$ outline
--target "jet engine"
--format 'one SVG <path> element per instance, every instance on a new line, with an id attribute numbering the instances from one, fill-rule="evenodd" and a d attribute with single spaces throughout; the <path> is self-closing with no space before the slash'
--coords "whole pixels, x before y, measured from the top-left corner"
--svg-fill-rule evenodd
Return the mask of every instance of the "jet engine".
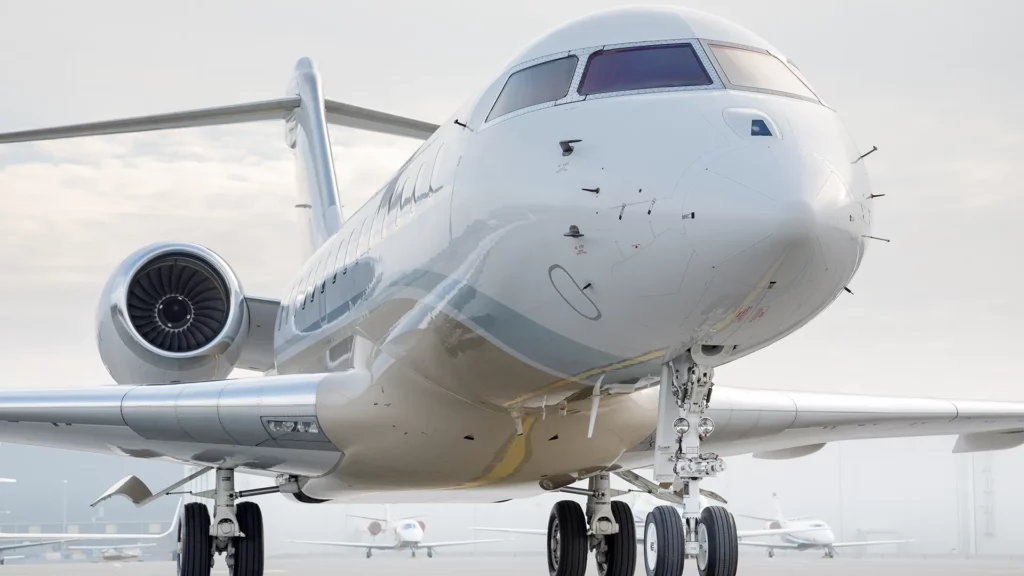
<path id="1" fill-rule="evenodd" d="M 108 371 L 118 384 L 157 384 L 207 381 L 226 378 L 238 361 L 249 327 L 248 311 L 239 279 L 223 259 L 207 248 L 193 243 L 158 243 L 143 248 L 130 255 L 117 267 L 103 290 L 98 307 L 96 329 L 100 356 Z"/>
<path id="2" fill-rule="evenodd" d="M 376 521 L 372 521 L 368 526 L 368 531 L 372 536 L 376 536 L 380 534 L 382 530 L 382 525 Z"/>
<path id="3" fill-rule="evenodd" d="M 424 533 L 426 529 L 426 525 L 424 521 L 423 520 L 419 520 L 417 521 L 421 529 L 421 531 L 424 531 Z"/>

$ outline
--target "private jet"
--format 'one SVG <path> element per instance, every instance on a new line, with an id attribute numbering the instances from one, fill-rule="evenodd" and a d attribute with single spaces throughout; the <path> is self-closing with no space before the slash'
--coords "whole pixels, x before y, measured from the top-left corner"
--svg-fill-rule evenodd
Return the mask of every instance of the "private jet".
<path id="1" fill-rule="evenodd" d="M 793 531 L 782 533 L 777 535 L 781 541 L 777 543 L 740 540 L 739 545 L 765 548 L 769 558 L 773 558 L 776 550 L 794 550 L 798 551 L 815 550 L 822 550 L 825 557 L 831 559 L 837 554 L 836 549 L 843 548 L 901 544 L 914 541 L 905 539 L 870 541 L 836 542 L 834 532 L 826 521 L 811 517 L 785 518 L 777 494 L 773 493 L 776 511 L 775 518 L 767 518 L 742 514 L 736 516 L 763 521 L 766 529 L 793 529 Z"/>
<path id="2" fill-rule="evenodd" d="M 301 503 L 495 501 L 564 489 L 584 479 L 589 517 L 574 499 L 556 502 L 549 517 L 547 563 L 552 576 L 583 576 L 591 551 L 603 576 L 632 576 L 637 559 L 629 507 L 612 504 L 611 474 L 667 502 L 646 515 L 644 566 L 649 576 L 679 576 L 688 557 L 702 576 L 736 574 L 738 537 L 734 518 L 724 507 L 700 503 L 700 481 L 725 472 L 725 456 L 753 453 L 772 458 L 804 457 L 831 441 L 958 433 L 954 452 L 1008 448 L 1024 443 L 1024 403 L 846 395 L 825 378 L 814 392 L 748 390 L 716 383 L 715 368 L 761 351 L 810 322 L 846 291 L 866 254 L 879 197 L 868 182 L 869 156 L 793 61 L 757 34 L 722 18 L 687 9 L 631 7 L 596 13 L 564 24 L 525 47 L 444 122 L 436 124 L 328 99 L 313 61 L 299 59 L 285 97 L 240 104 L 0 134 L 0 144 L 283 119 L 285 141 L 296 157 L 299 211 L 307 240 L 306 262 L 276 298 L 249 294 L 228 261 L 211 249 L 188 241 L 160 242 L 134 250 L 112 272 L 98 303 L 95 332 L 100 357 L 117 386 L 43 390 L 31 385 L 0 392 L 0 440 L 131 457 L 170 459 L 198 466 L 186 479 L 154 490 L 132 475 L 103 493 L 144 505 L 207 473 L 215 486 L 184 507 L 179 528 L 179 575 L 208 576 L 213 556 L 223 554 L 233 576 L 262 575 L 265 531 L 256 496 L 279 492 Z M 422 140 L 422 145 L 358 210 L 343 213 L 328 127 L 339 126 Z M 237 490 L 236 471 L 273 477 L 271 486 Z M 229 379 L 233 368 L 260 371 L 263 376 Z M 131 78 L 113 92 L 130 98 Z M 632 471 L 653 466 L 653 481 Z"/>
<path id="3" fill-rule="evenodd" d="M 143 556 L 142 548 L 146 548 L 156 546 L 156 543 L 141 544 L 116 545 L 88 546 L 69 546 L 68 550 L 83 550 L 90 554 L 94 554 L 97 562 L 112 562 L 141 561 Z"/>
<path id="4" fill-rule="evenodd" d="M 365 549 L 366 558 L 371 558 L 373 551 L 409 551 L 412 557 L 416 557 L 416 552 L 425 548 L 428 558 L 432 558 L 437 548 L 451 547 L 502 541 L 501 539 L 466 540 L 462 541 L 432 542 L 423 541 L 427 523 L 414 517 L 391 520 L 390 506 L 385 505 L 385 518 L 370 517 L 355 515 L 349 515 L 371 521 L 367 528 L 368 532 L 375 538 L 383 532 L 388 542 L 383 544 L 371 543 L 329 541 L 287 540 L 294 543 Z"/>

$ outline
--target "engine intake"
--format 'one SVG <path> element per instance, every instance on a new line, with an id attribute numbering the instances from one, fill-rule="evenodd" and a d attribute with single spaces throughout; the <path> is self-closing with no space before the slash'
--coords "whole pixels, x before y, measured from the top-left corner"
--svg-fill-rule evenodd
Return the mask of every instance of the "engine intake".
<path id="1" fill-rule="evenodd" d="M 225 378 L 237 362 L 248 331 L 248 312 L 240 283 L 232 270 L 220 257 L 207 248 L 192 243 L 159 243 L 144 248 L 132 254 L 119 265 L 104 289 L 97 316 L 97 332 L 101 358 L 111 375 L 119 384 L 145 384 L 204 381 Z"/>
<path id="2" fill-rule="evenodd" d="M 201 260 L 186 254 L 171 254 L 153 259 L 131 279 L 128 286 L 127 301 L 131 325 L 146 342 L 163 351 L 175 353 L 193 352 L 207 346 L 224 330 L 228 316 L 230 290 L 220 274 Z"/>

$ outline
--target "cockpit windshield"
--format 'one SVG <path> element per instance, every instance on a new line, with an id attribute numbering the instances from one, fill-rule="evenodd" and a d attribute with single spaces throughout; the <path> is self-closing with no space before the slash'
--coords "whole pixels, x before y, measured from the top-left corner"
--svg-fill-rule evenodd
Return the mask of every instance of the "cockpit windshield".
<path id="1" fill-rule="evenodd" d="M 727 80 L 735 86 L 788 94 L 817 101 L 817 97 L 783 61 L 768 53 L 730 46 L 712 44 L 711 48 Z"/>
<path id="2" fill-rule="evenodd" d="M 487 117 L 487 121 L 521 109 L 558 100 L 566 96 L 572 83 L 578 61 L 577 56 L 570 56 L 545 62 L 517 71 L 510 75 L 496 101 Z"/>
<path id="3" fill-rule="evenodd" d="M 709 85 L 713 82 L 705 69 L 692 45 L 688 43 L 634 47 L 597 51 L 590 56 L 578 92 L 582 96 L 614 92 Z"/>

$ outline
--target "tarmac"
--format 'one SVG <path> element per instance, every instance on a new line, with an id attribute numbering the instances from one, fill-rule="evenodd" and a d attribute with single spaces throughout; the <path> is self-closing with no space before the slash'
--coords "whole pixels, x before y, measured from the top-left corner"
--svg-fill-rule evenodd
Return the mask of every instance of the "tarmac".
<path id="1" fill-rule="evenodd" d="M 544 556 L 486 558 L 482 557 L 411 558 L 404 554 L 379 554 L 370 559 L 347 556 L 321 556 L 298 559 L 267 559 L 265 576 L 339 576 L 478 576 L 482 574 L 512 576 L 548 576 Z M 814 556 L 792 556 L 771 558 L 743 555 L 740 561 L 738 576 L 892 576 L 1007 576 L 1024 574 L 1024 560 L 963 559 L 959 558 L 913 559 L 868 559 L 838 558 L 830 560 Z M 129 576 L 170 576 L 176 573 L 174 563 L 153 561 L 133 562 L 19 564 L 12 561 L 0 567 L 0 576 L 75 576 L 106 575 Z M 212 573 L 217 576 L 227 576 L 226 567 L 219 560 Z M 696 567 L 688 563 L 683 574 L 696 575 Z M 645 576 L 643 561 L 639 558 L 636 575 Z M 591 565 L 586 574 L 597 576 L 596 567 Z"/>

